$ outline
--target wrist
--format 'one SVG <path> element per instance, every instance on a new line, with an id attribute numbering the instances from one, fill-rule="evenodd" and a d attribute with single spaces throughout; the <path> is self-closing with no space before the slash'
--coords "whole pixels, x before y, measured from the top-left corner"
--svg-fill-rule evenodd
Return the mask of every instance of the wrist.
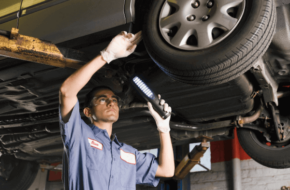
<path id="1" fill-rule="evenodd" d="M 104 50 L 100 52 L 101 55 L 103 60 L 109 64 L 109 63 L 115 59 L 114 54 L 110 51 Z"/>
<path id="2" fill-rule="evenodd" d="M 163 132 L 159 131 L 159 135 L 163 135 L 162 136 L 170 134 L 170 130 L 166 132 Z"/>
<path id="3" fill-rule="evenodd" d="M 99 56 L 102 61 L 107 62 L 102 55 L 101 53 Z"/>
<path id="4" fill-rule="evenodd" d="M 157 128 L 170 128 L 170 125 L 168 123 L 160 122 L 161 123 L 156 122 Z"/>
<path id="5" fill-rule="evenodd" d="M 169 133 L 170 129 L 169 125 L 157 125 L 157 130 L 160 132 L 165 133 Z"/>

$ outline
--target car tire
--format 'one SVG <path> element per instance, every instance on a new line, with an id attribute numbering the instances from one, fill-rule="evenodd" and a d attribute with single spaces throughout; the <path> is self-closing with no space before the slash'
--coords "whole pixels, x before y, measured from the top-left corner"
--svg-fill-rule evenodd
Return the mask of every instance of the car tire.
<path id="1" fill-rule="evenodd" d="M 2 177 L 0 177 L 0 189 L 3 190 L 27 190 L 33 182 L 35 179 L 38 172 L 39 166 L 40 165 L 35 162 L 32 162 L 28 161 L 20 160 L 18 165 L 14 168 L 10 175 L 8 180 L 7 180 Z"/>
<path id="2" fill-rule="evenodd" d="M 160 12 L 165 2 L 164 0 L 156 0 L 152 2 L 146 14 L 143 29 L 144 43 L 148 53 L 153 60 L 167 75 L 181 82 L 197 85 L 215 85 L 227 82 L 241 75 L 251 68 L 258 58 L 265 53 L 274 35 L 276 22 L 276 9 L 273 0 L 245 0 L 245 6 L 243 15 L 233 31 L 224 39 L 211 47 L 192 51 L 179 49 L 169 44 L 162 36 L 159 23 Z"/>
<path id="3" fill-rule="evenodd" d="M 289 168 L 290 166 L 290 147 L 287 142 L 287 146 L 273 147 L 266 145 L 266 141 L 263 142 L 263 138 L 261 134 L 261 133 L 248 129 L 238 129 L 237 132 L 238 138 L 241 145 L 247 154 L 257 162 L 265 166 L 272 168 Z"/>

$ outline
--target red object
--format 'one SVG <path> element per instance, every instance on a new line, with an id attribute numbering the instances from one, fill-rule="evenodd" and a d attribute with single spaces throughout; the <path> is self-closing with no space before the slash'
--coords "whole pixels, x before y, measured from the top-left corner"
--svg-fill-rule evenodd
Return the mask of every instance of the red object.
<path id="1" fill-rule="evenodd" d="M 211 142 L 211 147 L 210 145 L 211 151 L 211 163 L 229 161 L 235 158 L 239 158 L 241 160 L 247 160 L 252 158 L 242 149 L 242 148 L 238 140 L 236 127 L 234 130 L 234 139 L 222 141 Z"/>
<path id="2" fill-rule="evenodd" d="M 49 174 L 48 181 L 61 181 L 62 179 L 62 171 L 49 171 Z M 51 164 L 52 166 L 56 166 L 60 164 L 60 162 Z"/>

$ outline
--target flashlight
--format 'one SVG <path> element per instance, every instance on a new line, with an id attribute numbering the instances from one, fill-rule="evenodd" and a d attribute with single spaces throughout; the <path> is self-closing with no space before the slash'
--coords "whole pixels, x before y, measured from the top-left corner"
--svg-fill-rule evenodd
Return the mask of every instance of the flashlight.
<path id="1" fill-rule="evenodd" d="M 151 103 L 155 111 L 164 119 L 166 119 L 171 114 L 164 111 L 163 110 L 163 105 L 160 105 L 160 101 L 157 95 L 138 77 L 136 75 L 134 78 L 133 76 L 132 82 L 131 82 L 133 86 L 141 95 L 145 100 Z"/>

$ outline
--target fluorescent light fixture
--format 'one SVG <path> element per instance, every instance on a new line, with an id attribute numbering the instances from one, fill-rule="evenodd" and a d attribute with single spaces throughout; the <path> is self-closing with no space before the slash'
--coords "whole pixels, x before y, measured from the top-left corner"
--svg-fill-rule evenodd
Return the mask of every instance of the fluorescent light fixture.
<path id="1" fill-rule="evenodd" d="M 149 88 L 139 77 L 135 76 L 133 79 L 133 81 L 142 92 L 149 98 L 153 99 L 154 97 L 153 93 Z"/>

